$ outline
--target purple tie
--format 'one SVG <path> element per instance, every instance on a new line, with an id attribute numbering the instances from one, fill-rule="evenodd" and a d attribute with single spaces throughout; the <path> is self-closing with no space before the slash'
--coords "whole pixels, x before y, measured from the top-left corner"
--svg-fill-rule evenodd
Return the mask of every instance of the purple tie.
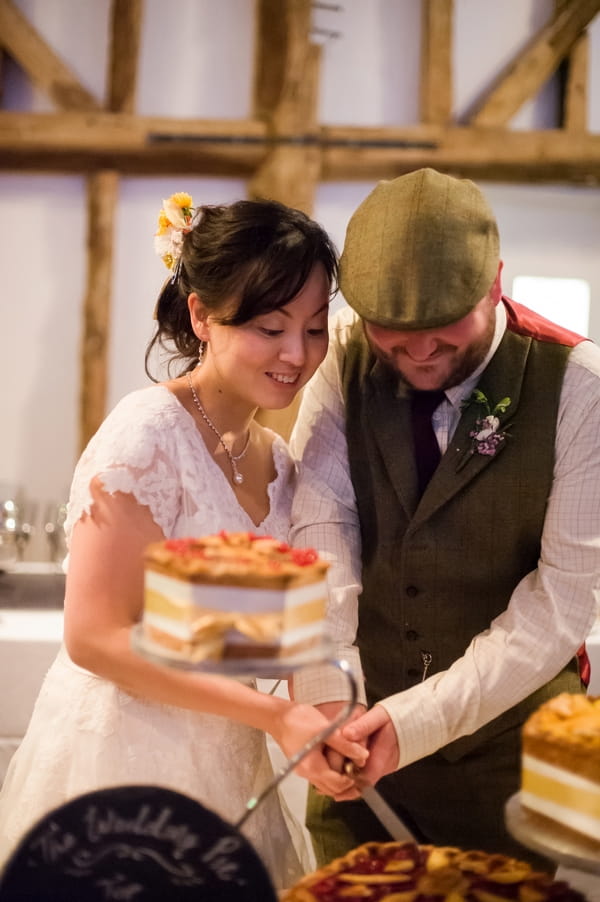
<path id="1" fill-rule="evenodd" d="M 418 478 L 419 496 L 422 495 L 441 457 L 439 446 L 432 425 L 432 416 L 434 411 L 445 398 L 445 391 L 414 391 L 411 397 L 411 410 L 415 458 Z"/>

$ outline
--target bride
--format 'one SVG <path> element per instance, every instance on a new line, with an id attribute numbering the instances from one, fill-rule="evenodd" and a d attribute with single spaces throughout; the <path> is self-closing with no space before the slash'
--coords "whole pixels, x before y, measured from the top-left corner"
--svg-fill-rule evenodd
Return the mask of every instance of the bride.
<path id="1" fill-rule="evenodd" d="M 256 408 L 283 409 L 316 371 L 326 352 L 328 303 L 337 285 L 337 257 L 324 229 L 300 212 L 271 201 L 246 201 L 194 209 L 189 195 L 180 192 L 163 203 L 155 245 L 171 272 L 155 304 L 156 331 L 145 356 L 148 375 L 152 351 L 169 352 L 169 380 L 127 394 L 115 407 L 85 449 L 73 476 L 66 528 L 69 551 L 66 581 L 64 643 L 41 688 L 26 736 L 13 758 L 0 796 L 0 861 L 5 860 L 24 833 L 46 812 L 86 791 L 124 784 L 155 784 L 186 793 L 235 824 L 249 800 L 267 785 L 272 774 L 264 733 L 270 733 L 288 758 L 328 723 L 314 708 L 257 691 L 255 686 L 224 677 L 179 671 L 145 660 L 130 649 L 130 631 L 142 615 L 144 547 L 154 540 L 230 530 L 287 538 L 296 469 L 283 439 L 254 420 Z M 247 821 L 246 833 L 269 870 L 276 887 L 290 886 L 302 873 L 300 831 L 276 793 L 271 793 Z M 329 769 L 322 749 L 315 749 L 297 769 L 322 792 L 335 795 L 350 787 L 352 780 Z M 335 732 L 327 743 L 362 766 L 366 751 Z"/>

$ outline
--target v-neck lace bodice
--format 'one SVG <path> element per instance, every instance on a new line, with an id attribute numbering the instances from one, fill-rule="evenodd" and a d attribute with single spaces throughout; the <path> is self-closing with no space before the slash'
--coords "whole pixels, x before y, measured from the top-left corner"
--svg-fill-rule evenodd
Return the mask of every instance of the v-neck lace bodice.
<path id="1" fill-rule="evenodd" d="M 295 471 L 287 446 L 280 436 L 274 435 L 272 450 L 276 476 L 268 487 L 270 511 L 258 526 L 239 504 L 232 486 L 206 447 L 192 417 L 165 386 L 158 385 L 131 393 L 118 403 L 88 445 L 77 466 L 73 481 L 66 525 L 67 542 L 74 525 L 84 512 L 89 512 L 92 504 L 90 484 L 94 476 L 99 476 L 106 491 L 132 493 L 139 503 L 148 506 L 154 519 L 167 537 L 205 534 L 220 530 L 248 530 L 287 539 Z"/>

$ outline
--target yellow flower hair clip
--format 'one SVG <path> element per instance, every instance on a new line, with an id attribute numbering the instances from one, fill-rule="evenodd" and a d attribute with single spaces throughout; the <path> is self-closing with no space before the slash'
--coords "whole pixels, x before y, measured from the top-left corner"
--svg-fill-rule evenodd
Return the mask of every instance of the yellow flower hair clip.
<path id="1" fill-rule="evenodd" d="M 181 255 L 184 237 L 191 230 L 194 210 L 192 199 L 188 193 L 179 192 L 164 201 L 158 219 L 158 229 L 154 237 L 154 249 L 169 270 L 173 271 L 177 266 Z"/>

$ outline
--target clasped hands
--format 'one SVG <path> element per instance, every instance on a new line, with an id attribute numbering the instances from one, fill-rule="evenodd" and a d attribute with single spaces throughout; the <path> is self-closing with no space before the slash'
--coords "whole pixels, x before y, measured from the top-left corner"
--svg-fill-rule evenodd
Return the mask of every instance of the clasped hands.
<path id="1" fill-rule="evenodd" d="M 384 708 L 377 704 L 368 712 L 363 705 L 357 705 L 345 724 L 329 736 L 325 742 L 307 755 L 296 768 L 296 772 L 307 779 L 322 794 L 330 796 L 338 802 L 359 798 L 363 785 L 375 785 L 382 776 L 397 769 L 399 754 L 397 737 L 390 718 Z M 295 714 L 313 722 L 317 714 L 330 723 L 338 714 L 345 703 L 332 702 L 318 705 L 314 707 L 307 705 L 296 705 Z M 348 762 L 352 762 L 353 768 L 347 767 Z"/>
<path id="2" fill-rule="evenodd" d="M 390 717 L 382 706 L 376 705 L 368 711 L 363 705 L 357 705 L 346 724 L 340 729 L 344 739 L 357 743 L 368 752 L 368 756 L 362 765 L 350 756 L 342 759 L 334 748 L 325 748 L 324 753 L 330 768 L 334 771 L 344 773 L 347 779 L 351 781 L 347 788 L 333 793 L 328 792 L 337 802 L 359 798 L 363 785 L 375 785 L 383 776 L 396 770 L 398 766 L 399 754 L 398 739 Z M 323 704 L 319 708 L 323 714 Z M 347 767 L 350 762 L 353 766 Z"/>

